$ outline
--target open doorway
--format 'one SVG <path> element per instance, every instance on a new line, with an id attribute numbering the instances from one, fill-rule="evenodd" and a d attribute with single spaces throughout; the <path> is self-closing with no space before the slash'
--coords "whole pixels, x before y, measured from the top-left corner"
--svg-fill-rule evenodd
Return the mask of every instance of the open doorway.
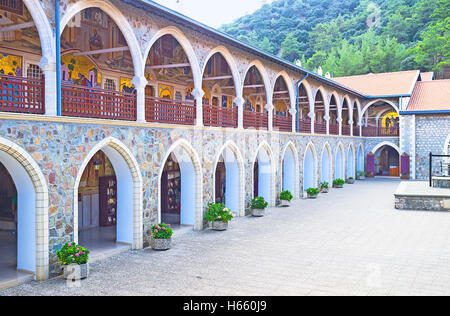
<path id="1" fill-rule="evenodd" d="M 400 177 L 400 159 L 398 151 L 394 148 L 388 145 L 384 145 L 375 152 L 375 176 L 381 176 Z"/>

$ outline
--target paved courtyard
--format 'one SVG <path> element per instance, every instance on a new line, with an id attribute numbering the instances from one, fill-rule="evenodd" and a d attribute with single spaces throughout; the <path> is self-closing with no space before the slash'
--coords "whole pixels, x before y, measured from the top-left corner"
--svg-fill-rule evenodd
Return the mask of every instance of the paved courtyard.
<path id="1" fill-rule="evenodd" d="M 269 210 L 264 218 L 245 218 L 234 221 L 227 232 L 194 232 L 187 229 L 176 233 L 173 249 L 168 252 L 156 252 L 149 250 L 123 253 L 91 265 L 91 276 L 78 287 L 68 286 L 66 282 L 59 278 L 42 283 L 33 282 L 1 292 L 0 295 L 338 295 L 450 295 L 450 214 L 433 212 L 407 212 L 394 210 L 393 194 L 399 183 L 397 180 L 379 179 L 360 182 L 322 196 L 317 200 L 298 200 L 290 209 L 274 208 Z"/>

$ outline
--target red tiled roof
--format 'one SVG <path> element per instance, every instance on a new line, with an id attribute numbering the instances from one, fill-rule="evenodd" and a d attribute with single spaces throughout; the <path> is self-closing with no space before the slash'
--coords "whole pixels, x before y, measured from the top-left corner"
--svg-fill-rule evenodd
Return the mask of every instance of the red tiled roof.
<path id="1" fill-rule="evenodd" d="M 417 82 L 413 93 L 408 106 L 407 111 L 450 111 L 450 79 L 445 80 L 438 80 Z"/>
<path id="2" fill-rule="evenodd" d="M 372 74 L 344 77 L 331 78 L 335 81 L 343 85 L 370 96 L 410 95 L 413 86 L 417 79 L 420 72 L 417 70 L 412 71 L 408 71 L 388 73 Z"/>

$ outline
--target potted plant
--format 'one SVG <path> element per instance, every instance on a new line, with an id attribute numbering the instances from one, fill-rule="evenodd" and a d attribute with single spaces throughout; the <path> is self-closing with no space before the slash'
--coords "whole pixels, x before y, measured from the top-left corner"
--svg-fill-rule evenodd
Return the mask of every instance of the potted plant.
<path id="1" fill-rule="evenodd" d="M 59 261 L 63 266 L 63 275 L 66 280 L 73 280 L 73 281 L 86 279 L 89 273 L 88 260 L 89 251 L 83 247 L 78 245 L 75 243 L 66 243 L 57 254 Z"/>
<path id="2" fill-rule="evenodd" d="M 329 193 L 329 183 L 327 182 L 322 182 L 320 185 L 320 192 L 323 193 Z"/>
<path id="3" fill-rule="evenodd" d="M 251 212 L 253 217 L 260 217 L 264 216 L 265 212 L 266 207 L 267 209 L 268 204 L 264 199 L 263 197 L 256 197 L 258 198 L 254 198 L 251 203 Z"/>
<path id="4" fill-rule="evenodd" d="M 351 177 L 349 177 L 346 182 L 349 184 L 354 184 L 355 182 L 355 178 Z"/>
<path id="5" fill-rule="evenodd" d="M 292 193 L 288 190 L 287 190 L 280 192 L 280 198 L 281 206 L 284 207 L 289 207 L 291 202 L 293 198 L 293 197 Z"/>
<path id="6" fill-rule="evenodd" d="M 170 249 L 171 247 L 171 243 L 173 234 L 173 230 L 169 224 L 161 223 L 157 224 L 152 227 L 152 235 L 151 246 L 153 250 L 161 251 L 165 251 Z"/>
<path id="7" fill-rule="evenodd" d="M 365 172 L 363 171 L 358 171 L 356 177 L 357 180 L 364 180 L 366 179 Z"/>
<path id="8" fill-rule="evenodd" d="M 229 209 L 224 206 L 226 205 L 222 203 L 218 204 L 211 203 L 208 208 L 208 210 L 205 216 L 205 220 L 212 223 L 212 229 L 218 231 L 224 231 L 228 229 L 228 224 L 234 217 L 233 213 Z"/>
<path id="9" fill-rule="evenodd" d="M 321 191 L 317 188 L 308 188 L 307 191 L 308 198 L 312 199 L 316 199 L 320 192 Z"/>
<path id="10" fill-rule="evenodd" d="M 333 187 L 336 188 L 343 188 L 343 187 L 345 183 L 346 182 L 342 179 L 335 179 L 333 182 Z"/>

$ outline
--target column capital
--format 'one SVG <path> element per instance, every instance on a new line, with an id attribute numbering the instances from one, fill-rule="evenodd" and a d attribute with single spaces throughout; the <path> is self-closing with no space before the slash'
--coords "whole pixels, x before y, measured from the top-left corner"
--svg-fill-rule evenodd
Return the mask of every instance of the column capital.
<path id="1" fill-rule="evenodd" d="M 43 56 L 38 64 L 38 65 L 44 73 L 45 72 L 56 72 L 56 61 L 45 56 L 44 57 Z"/>
<path id="2" fill-rule="evenodd" d="M 311 121 L 315 121 L 314 120 L 316 116 L 314 112 L 309 112 L 308 115 L 310 117 Z"/>
<path id="3" fill-rule="evenodd" d="M 148 82 L 148 80 L 144 77 L 138 76 L 134 76 L 131 82 L 137 90 L 138 89 L 143 89 L 147 86 Z"/>
<path id="4" fill-rule="evenodd" d="M 354 121 L 353 120 L 349 120 L 348 123 L 349 125 L 353 125 Z"/>
<path id="5" fill-rule="evenodd" d="M 339 117 L 339 118 L 336 119 L 337 122 L 340 123 L 344 120 L 343 119 Z"/>
<path id="6" fill-rule="evenodd" d="M 196 88 L 190 93 L 196 98 L 203 98 L 203 97 L 205 94 L 205 92 L 201 89 Z"/>
<path id="7" fill-rule="evenodd" d="M 288 112 L 292 115 L 290 116 L 293 116 L 297 114 L 297 110 L 292 108 L 288 110 L 290 111 Z"/>
<path id="8" fill-rule="evenodd" d="M 328 115 L 326 115 L 322 118 L 326 121 L 329 121 L 331 117 L 327 114 Z"/>
<path id="9" fill-rule="evenodd" d="M 236 97 L 234 100 L 235 105 L 238 107 L 242 107 L 245 103 L 245 99 L 241 97 Z"/>
<path id="10" fill-rule="evenodd" d="M 268 112 L 272 112 L 273 111 L 275 107 L 274 108 L 273 104 L 267 103 L 269 104 L 266 104 L 265 108 Z"/>

